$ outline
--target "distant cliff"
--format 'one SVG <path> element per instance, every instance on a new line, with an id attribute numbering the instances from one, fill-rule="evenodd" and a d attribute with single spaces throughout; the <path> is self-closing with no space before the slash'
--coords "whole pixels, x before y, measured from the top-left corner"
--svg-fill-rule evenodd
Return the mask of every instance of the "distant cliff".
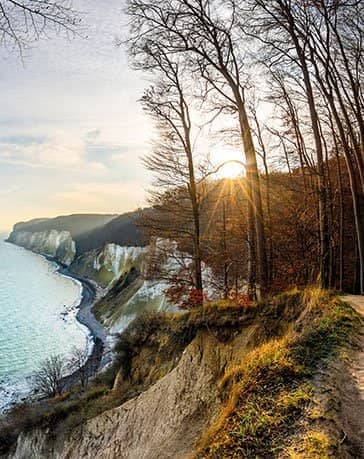
<path id="1" fill-rule="evenodd" d="M 59 231 L 68 231 L 72 236 L 75 239 L 85 232 L 102 227 L 118 216 L 114 214 L 71 214 L 73 215 L 60 216 L 53 218 L 40 218 L 29 220 L 31 221 L 16 223 L 14 226 L 13 231 L 18 231 L 39 232 L 52 229 Z"/>
<path id="2" fill-rule="evenodd" d="M 56 261 L 68 266 L 70 271 L 93 281 L 104 289 L 110 289 L 121 276 L 127 276 L 131 269 L 139 273 L 145 251 L 144 247 L 146 242 L 135 222 L 141 211 L 118 215 L 79 214 L 59 217 L 49 219 L 41 218 L 15 224 L 13 230 L 9 236 L 8 241 L 40 254 L 51 257 Z"/>
<path id="3" fill-rule="evenodd" d="M 24 230 L 16 230 L 11 233 L 8 239 L 8 241 L 41 254 L 51 257 L 65 265 L 70 265 L 74 259 L 76 254 L 76 245 L 71 236 L 70 231 L 58 231 L 54 229 L 48 229 L 46 230 L 37 232 L 33 232 Z"/>
<path id="4" fill-rule="evenodd" d="M 70 233 L 72 239 L 76 245 L 76 257 L 88 251 L 102 248 L 106 243 L 113 243 L 123 246 L 144 246 L 148 242 L 143 233 L 137 225 L 137 221 L 143 211 L 137 209 L 137 211 L 126 213 L 121 215 L 109 214 L 76 214 L 51 218 L 40 218 L 15 224 L 9 240 L 16 243 L 14 239 L 15 234 L 20 232 L 35 233 L 42 233 L 54 230 L 61 232 L 66 231 Z"/>
<path id="5" fill-rule="evenodd" d="M 148 240 L 141 229 L 138 227 L 137 223 L 142 213 L 149 212 L 151 210 L 138 210 L 136 211 L 127 213 L 117 216 L 101 227 L 91 228 L 76 237 L 75 239 L 77 243 L 77 253 L 81 254 L 103 246 L 107 243 L 114 243 L 120 246 L 144 246 L 148 244 Z"/>

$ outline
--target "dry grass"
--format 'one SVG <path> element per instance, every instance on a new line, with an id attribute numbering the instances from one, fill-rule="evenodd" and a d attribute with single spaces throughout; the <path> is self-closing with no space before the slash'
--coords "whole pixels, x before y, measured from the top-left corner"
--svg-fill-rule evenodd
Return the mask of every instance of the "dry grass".
<path id="1" fill-rule="evenodd" d="M 311 288 L 301 292 L 294 291 L 274 299 L 279 302 L 287 301 L 295 308 L 302 308 L 294 327 L 287 326 L 285 334 L 281 338 L 268 340 L 244 356 L 240 364 L 228 370 L 220 382 L 219 387 L 226 400 L 218 418 L 202 439 L 196 456 L 200 458 L 234 458 L 277 457 L 286 449 L 295 433 L 299 420 L 303 417 L 307 407 L 314 397 L 310 381 L 319 365 L 324 366 L 339 353 L 341 348 L 348 344 L 359 327 L 359 319 L 352 309 L 331 296 L 328 292 L 315 288 Z M 324 432 L 308 432 L 300 444 L 301 452 L 294 452 L 302 455 L 296 457 L 325 457 L 331 444 Z M 295 303 L 290 303 L 293 298 Z"/>

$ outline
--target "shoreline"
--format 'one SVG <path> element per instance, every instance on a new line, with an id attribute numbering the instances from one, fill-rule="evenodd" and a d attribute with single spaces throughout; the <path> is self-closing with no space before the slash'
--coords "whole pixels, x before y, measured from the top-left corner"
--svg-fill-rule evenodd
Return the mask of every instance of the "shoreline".
<path id="1" fill-rule="evenodd" d="M 95 317 L 92 311 L 92 308 L 97 298 L 97 287 L 90 281 L 73 273 L 65 266 L 56 260 L 49 257 L 47 259 L 55 263 L 58 267 L 57 272 L 62 275 L 78 282 L 81 287 L 81 299 L 78 305 L 76 306 L 77 310 L 76 318 L 77 322 L 87 328 L 92 340 L 92 348 L 88 355 L 84 365 L 90 368 L 90 376 L 94 376 L 104 368 L 111 360 L 110 352 L 111 350 L 107 339 L 109 335 L 107 330 Z M 68 388 L 77 383 L 77 371 L 76 371 L 64 377 L 65 381 Z"/>
<path id="2" fill-rule="evenodd" d="M 110 347 L 107 339 L 109 335 L 107 330 L 95 317 L 91 310 L 97 299 L 97 287 L 91 281 L 71 272 L 68 267 L 53 257 L 35 251 L 19 245 L 5 239 L 6 242 L 22 248 L 44 258 L 48 261 L 54 263 L 56 266 L 55 272 L 76 282 L 80 285 L 80 301 L 75 307 L 77 311 L 75 318 L 78 323 L 87 329 L 89 337 L 91 338 L 92 346 L 84 365 L 94 369 L 96 368 L 95 375 L 111 362 Z M 67 387 L 71 387 L 77 383 L 77 371 L 76 371 L 64 377 Z"/>
<path id="3" fill-rule="evenodd" d="M 77 321 L 88 329 L 93 339 L 100 339 L 105 345 L 107 339 L 108 333 L 106 329 L 95 317 L 92 312 L 92 308 L 97 298 L 97 288 L 91 281 L 80 276 L 75 273 L 71 272 L 67 266 L 63 264 L 58 260 L 51 256 L 41 253 L 35 251 L 19 245 L 5 238 L 5 242 L 20 247 L 46 259 L 51 262 L 57 264 L 56 272 L 62 275 L 78 282 L 81 286 L 81 298 L 79 303 L 76 307 L 78 310 L 76 316 Z"/>
<path id="4" fill-rule="evenodd" d="M 90 281 L 73 273 L 65 266 L 56 260 L 48 257 L 47 259 L 57 264 L 58 266 L 57 272 L 64 276 L 77 281 L 81 286 L 81 298 L 80 302 L 76 307 L 78 310 L 76 316 L 77 321 L 88 329 L 93 339 L 99 339 L 105 344 L 107 339 L 108 333 L 105 327 L 97 320 L 92 312 L 92 308 L 97 298 L 97 287 Z"/>

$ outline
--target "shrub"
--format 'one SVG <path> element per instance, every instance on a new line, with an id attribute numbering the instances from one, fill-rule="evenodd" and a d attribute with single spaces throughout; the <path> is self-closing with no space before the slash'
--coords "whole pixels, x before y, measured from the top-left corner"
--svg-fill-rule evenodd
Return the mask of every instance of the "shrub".
<path id="1" fill-rule="evenodd" d="M 53 355 L 42 362 L 38 370 L 35 374 L 35 387 L 37 391 L 46 396 L 53 397 L 61 394 L 65 386 L 64 373 L 66 368 L 66 364 L 62 357 L 58 355 Z"/>

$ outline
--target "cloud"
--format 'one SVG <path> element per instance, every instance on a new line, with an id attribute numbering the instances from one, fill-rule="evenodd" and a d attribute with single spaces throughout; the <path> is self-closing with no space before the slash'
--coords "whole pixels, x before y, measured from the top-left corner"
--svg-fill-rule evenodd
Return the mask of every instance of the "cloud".
<path id="1" fill-rule="evenodd" d="M 15 186 L 12 186 L 4 188 L 0 188 L 0 195 L 10 195 L 15 193 L 21 189 L 21 187 L 19 186 L 13 185 Z"/>
<path id="2" fill-rule="evenodd" d="M 0 144 L 16 144 L 25 145 L 33 143 L 42 143 L 46 141 L 48 139 L 44 136 L 24 135 L 25 134 L 21 135 L 16 135 L 0 136 Z"/>
<path id="3" fill-rule="evenodd" d="M 115 212 L 130 209 L 144 201 L 144 187 L 148 187 L 145 172 L 138 159 L 151 133 L 151 121 L 145 117 L 137 101 L 142 94 L 145 82 L 141 74 L 128 69 L 125 49 L 114 47 L 114 36 L 120 34 L 126 20 L 121 13 L 120 0 L 108 0 L 107 8 L 98 0 L 75 0 L 78 9 L 87 11 L 88 41 L 79 36 L 67 41 L 61 34 L 53 39 L 39 42 L 30 52 L 26 59 L 24 69 L 18 58 L 0 49 L 0 59 L 7 63 L 1 69 L 1 84 L 4 89 L 1 95 L 0 128 L 0 188 L 7 189 L 15 185 L 22 188 L 0 197 L 2 208 L 1 224 L 8 226 L 18 220 L 43 215 L 50 216 L 75 211 Z"/>
<path id="4" fill-rule="evenodd" d="M 106 166 L 100 161 L 94 160 L 89 161 L 87 157 L 87 146 L 85 142 L 82 138 L 72 137 L 68 136 L 64 133 L 59 133 L 48 139 L 34 140 L 31 138 L 27 141 L 25 136 L 22 143 L 15 137 L 12 142 L 0 142 L 0 162 L 19 165 L 27 166 L 31 168 L 50 168 L 80 170 L 86 170 L 90 173 L 102 173 L 107 170 Z"/>
<path id="5" fill-rule="evenodd" d="M 87 140 L 94 140 L 100 136 L 101 132 L 101 130 L 97 129 L 98 130 L 94 130 L 86 132 L 85 136 L 83 137 Z"/>

